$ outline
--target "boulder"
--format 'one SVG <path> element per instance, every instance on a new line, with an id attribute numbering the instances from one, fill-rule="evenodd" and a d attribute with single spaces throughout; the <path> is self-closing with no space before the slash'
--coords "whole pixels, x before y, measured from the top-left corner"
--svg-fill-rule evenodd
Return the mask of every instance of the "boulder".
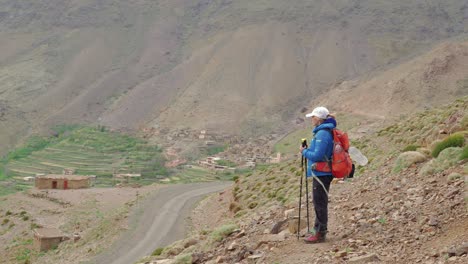
<path id="1" fill-rule="evenodd" d="M 288 222 L 288 229 L 290 233 L 295 234 L 298 232 L 298 218 L 294 218 L 296 219 L 290 219 Z M 300 227 L 301 231 L 302 229 L 307 227 L 307 222 L 306 218 L 302 218 L 300 223 Z"/>
<path id="2" fill-rule="evenodd" d="M 271 230 L 269 230 L 269 233 L 273 234 L 277 234 L 281 232 L 285 228 L 286 224 L 289 221 L 286 219 L 284 220 L 283 220 L 276 222 L 273 226 Z"/>
<path id="3" fill-rule="evenodd" d="M 449 257 L 456 256 L 462 256 L 468 254 L 468 242 L 466 242 L 461 245 L 456 247 L 454 247 L 450 248 L 447 252 L 447 253 Z"/>
<path id="4" fill-rule="evenodd" d="M 350 258 L 348 261 L 348 263 L 353 263 L 358 264 L 362 263 L 379 262 L 380 260 L 376 254 L 374 253 L 370 253 L 372 254 L 369 254 L 362 256 Z"/>

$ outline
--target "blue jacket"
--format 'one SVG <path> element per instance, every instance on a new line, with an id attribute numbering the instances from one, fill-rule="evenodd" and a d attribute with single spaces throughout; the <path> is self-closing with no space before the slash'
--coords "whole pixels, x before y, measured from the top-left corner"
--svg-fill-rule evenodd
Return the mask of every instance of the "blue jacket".
<path id="1" fill-rule="evenodd" d="M 310 142 L 308 149 L 303 149 L 302 155 L 307 158 L 308 162 L 307 171 L 307 178 L 313 175 L 318 176 L 329 176 L 333 174 L 330 172 L 320 172 L 312 169 L 312 166 L 317 162 L 331 160 L 332 153 L 333 149 L 333 137 L 330 129 L 336 128 L 336 122 L 334 118 L 328 118 L 321 124 L 313 129 L 313 137 Z"/>

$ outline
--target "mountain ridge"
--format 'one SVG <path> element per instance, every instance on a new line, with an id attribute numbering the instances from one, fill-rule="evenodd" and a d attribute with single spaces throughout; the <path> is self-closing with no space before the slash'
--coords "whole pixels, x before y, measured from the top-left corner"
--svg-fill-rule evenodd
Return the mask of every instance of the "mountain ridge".
<path id="1" fill-rule="evenodd" d="M 375 1 L 291 1 L 207 1 L 203 0 L 151 1 L 73 1 L 66 4 L 56 0 L 43 0 L 32 3 L 1 0 L 0 5 L 0 75 L 0 97 L 10 109 L 7 115 L 20 117 L 16 121 L 1 121 L 3 129 L 0 144 L 2 153 L 23 138 L 14 136 L 41 132 L 58 123 L 83 123 L 104 124 L 112 128 L 138 129 L 145 126 L 210 128 L 231 133 L 257 134 L 282 125 L 288 125 L 295 112 L 308 103 L 310 97 L 316 97 L 338 83 L 367 74 L 387 64 L 409 56 L 440 41 L 468 33 L 468 5 L 461 0 L 448 3 L 433 2 L 419 3 Z"/>

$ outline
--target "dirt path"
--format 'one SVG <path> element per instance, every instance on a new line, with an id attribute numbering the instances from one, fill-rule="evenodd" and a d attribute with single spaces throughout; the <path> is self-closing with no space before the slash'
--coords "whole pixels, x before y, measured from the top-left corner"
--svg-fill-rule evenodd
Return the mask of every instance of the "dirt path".
<path id="1" fill-rule="evenodd" d="M 228 182 L 213 182 L 211 183 L 189 184 L 167 186 L 159 190 L 149 197 L 139 205 L 132 215 L 130 222 L 130 229 L 108 250 L 98 256 L 88 263 L 104 263 L 123 264 L 134 263 L 143 257 L 151 254 L 153 250 L 159 247 L 163 247 L 175 241 L 183 238 L 185 234 L 185 220 L 196 202 L 205 195 L 214 192 L 222 190 L 232 184 Z"/>

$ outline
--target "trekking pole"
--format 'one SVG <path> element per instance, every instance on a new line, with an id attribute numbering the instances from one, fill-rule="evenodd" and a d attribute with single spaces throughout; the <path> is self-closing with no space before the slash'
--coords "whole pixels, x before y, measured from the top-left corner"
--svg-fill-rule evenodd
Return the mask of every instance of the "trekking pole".
<path id="1" fill-rule="evenodd" d="M 307 226 L 307 231 L 308 233 L 310 229 L 309 210 L 309 192 L 308 188 L 307 169 L 307 161 L 306 157 L 303 156 L 303 171 L 305 171 L 304 175 L 305 179 L 306 189 L 306 208 Z M 307 148 L 308 147 L 307 142 L 304 138 L 303 143 L 303 147 Z"/>
<path id="2" fill-rule="evenodd" d="M 306 171 L 304 168 L 304 164 L 307 164 L 307 161 L 306 161 L 304 156 L 301 154 L 301 169 L 302 171 L 300 179 L 300 192 L 299 207 L 298 205 L 299 211 L 299 215 L 297 233 L 297 239 L 299 239 L 300 233 L 301 211 L 302 187 L 303 183 L 302 185 L 303 174 L 305 170 Z M 302 139 L 302 147 L 308 148 L 307 147 L 307 141 L 306 139 Z M 307 187 L 307 177 L 306 180 L 306 193 L 308 188 Z M 307 209 L 308 207 L 308 197 L 307 199 Z M 307 216 L 308 214 L 308 208 L 307 210 Z"/>
<path id="3" fill-rule="evenodd" d="M 301 171 L 300 182 L 300 190 L 299 203 L 298 207 L 299 213 L 298 223 L 297 234 L 297 238 L 299 241 L 300 231 L 301 213 L 301 207 L 302 189 L 302 182 L 303 176 Z M 303 170 L 303 162 L 304 160 L 302 154 L 301 163 L 301 170 Z"/>

